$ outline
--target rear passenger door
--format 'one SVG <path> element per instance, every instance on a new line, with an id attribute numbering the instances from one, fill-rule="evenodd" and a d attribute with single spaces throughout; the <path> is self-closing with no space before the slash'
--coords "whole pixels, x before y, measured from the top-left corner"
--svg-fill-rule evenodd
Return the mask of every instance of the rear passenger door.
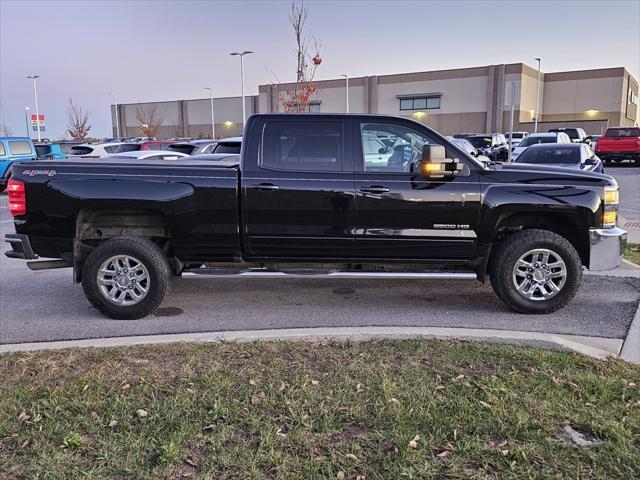
<path id="1" fill-rule="evenodd" d="M 252 131 L 261 130 L 258 151 L 247 150 L 243 154 L 245 161 L 242 173 L 243 215 L 244 235 L 249 256 L 253 258 L 343 258 L 352 256 L 355 240 L 355 208 L 351 132 L 347 126 L 350 120 L 340 117 L 318 120 L 297 115 L 291 119 L 269 119 L 252 127 Z M 256 142 L 249 142 L 252 147 Z"/>

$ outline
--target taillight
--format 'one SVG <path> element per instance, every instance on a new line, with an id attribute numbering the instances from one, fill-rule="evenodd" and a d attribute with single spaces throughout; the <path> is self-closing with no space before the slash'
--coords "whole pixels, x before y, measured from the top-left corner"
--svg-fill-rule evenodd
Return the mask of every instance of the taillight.
<path id="1" fill-rule="evenodd" d="M 26 206 L 26 196 L 25 185 L 23 182 L 15 180 L 9 180 L 7 186 L 7 190 L 9 202 L 9 209 L 11 214 L 15 217 L 25 215 L 27 211 Z"/>

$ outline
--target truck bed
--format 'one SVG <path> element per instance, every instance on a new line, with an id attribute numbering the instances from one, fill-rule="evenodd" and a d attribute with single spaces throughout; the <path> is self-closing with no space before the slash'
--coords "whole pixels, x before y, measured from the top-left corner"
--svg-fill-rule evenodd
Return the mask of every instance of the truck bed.
<path id="1" fill-rule="evenodd" d="M 12 166 L 13 179 L 26 181 L 27 214 L 15 222 L 17 233 L 29 235 L 35 253 L 41 257 L 59 257 L 60 252 L 67 252 L 71 258 L 74 247 L 73 240 L 77 236 L 83 220 L 91 217 L 93 209 L 98 209 L 106 215 L 128 213 L 136 216 L 136 223 L 145 224 L 160 218 L 171 238 L 174 251 L 187 260 L 211 259 L 232 260 L 240 255 L 238 196 L 239 180 L 238 155 L 222 161 L 211 161 L 183 159 L 175 160 L 75 159 L 59 161 L 36 161 Z M 91 232 L 97 237 L 101 232 Z"/>

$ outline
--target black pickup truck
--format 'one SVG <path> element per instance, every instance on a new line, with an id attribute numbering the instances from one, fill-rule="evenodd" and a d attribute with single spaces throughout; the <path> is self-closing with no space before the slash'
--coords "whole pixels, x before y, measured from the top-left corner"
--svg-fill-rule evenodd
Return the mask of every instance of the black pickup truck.
<path id="1" fill-rule="evenodd" d="M 627 233 L 616 227 L 619 188 L 611 176 L 558 168 L 476 161 L 430 128 L 407 119 L 378 115 L 268 114 L 251 116 L 246 125 L 241 154 L 215 160 L 77 160 L 32 162 L 14 165 L 8 191 L 16 232 L 5 236 L 11 247 L 8 257 L 25 259 L 50 258 L 27 263 L 33 269 L 72 267 L 75 281 L 81 282 L 88 300 L 107 316 L 122 319 L 140 318 L 153 312 L 160 304 L 173 277 L 186 273 L 246 277 L 319 276 L 345 278 L 489 278 L 497 296 L 518 313 L 550 313 L 566 305 L 575 294 L 581 282 L 583 266 L 596 271 L 615 268 L 620 262 Z"/>

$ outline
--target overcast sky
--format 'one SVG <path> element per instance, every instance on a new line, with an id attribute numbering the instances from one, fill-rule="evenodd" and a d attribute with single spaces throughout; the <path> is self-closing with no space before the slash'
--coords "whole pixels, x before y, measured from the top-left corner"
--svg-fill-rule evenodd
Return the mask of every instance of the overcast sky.
<path id="1" fill-rule="evenodd" d="M 135 1 L 59 1 L 0 0 L 0 98 L 5 123 L 19 136 L 25 133 L 24 106 L 34 107 L 32 83 L 24 75 L 39 73 L 38 94 L 40 112 L 46 115 L 48 138 L 58 138 L 65 132 L 65 104 L 71 96 L 77 104 L 89 110 L 93 136 L 110 136 L 109 104 L 114 102 L 107 92 L 117 93 L 119 103 L 208 97 L 203 87 L 212 86 L 218 96 L 240 95 L 239 60 L 227 54 L 238 49 L 254 50 L 257 55 L 245 57 L 246 94 L 256 94 L 259 84 L 270 82 L 263 63 L 282 81 L 296 80 L 294 40 L 287 16 L 292 1 Z M 543 72 L 624 66 L 638 79 L 640 67 L 640 0 L 616 1 L 412 1 L 372 0 L 348 1 L 308 0 L 309 17 L 307 27 L 321 44 L 322 63 L 315 78 L 334 78 L 344 73 L 354 76 L 407 72 L 522 62 L 535 66 L 534 57 L 542 57 Z"/>

